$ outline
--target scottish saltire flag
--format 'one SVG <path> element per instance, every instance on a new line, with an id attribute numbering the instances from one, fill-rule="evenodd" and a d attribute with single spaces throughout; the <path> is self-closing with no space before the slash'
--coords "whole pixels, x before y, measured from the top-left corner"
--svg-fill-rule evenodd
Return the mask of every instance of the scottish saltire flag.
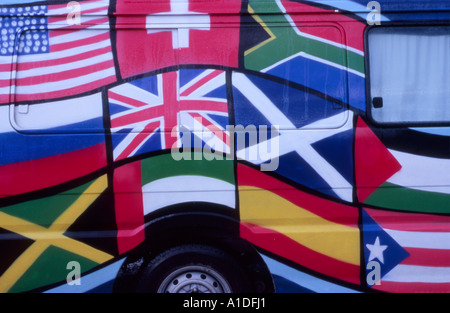
<path id="1" fill-rule="evenodd" d="M 361 110 L 365 110 L 365 87 L 363 33 L 366 24 L 346 16 L 335 14 L 332 18 L 339 22 L 346 22 L 339 24 L 344 28 L 345 33 L 337 28 L 323 25 L 314 27 L 308 26 L 304 22 L 309 18 L 304 15 L 290 15 L 289 12 L 296 11 L 314 12 L 312 22 L 330 23 L 330 14 L 320 14 L 329 11 L 325 9 L 294 1 L 276 0 L 269 2 L 249 1 L 248 11 L 254 14 L 258 27 L 250 27 L 242 30 L 242 39 L 246 44 L 244 62 L 246 68 L 263 72 L 297 83 L 339 100 Z M 266 10 L 280 13 L 283 20 L 283 26 L 273 22 L 271 15 L 261 14 Z M 352 39 L 347 41 L 346 36 Z M 347 85 L 349 86 L 347 95 Z"/>
<path id="2" fill-rule="evenodd" d="M 180 70 L 142 78 L 110 89 L 108 93 L 111 121 L 111 131 L 113 135 L 113 149 L 114 159 L 118 160 L 146 152 L 181 147 L 182 143 L 177 132 L 180 126 L 185 124 L 185 131 L 200 130 L 199 136 L 205 132 L 213 132 L 222 142 L 226 142 L 225 126 L 228 120 L 228 110 L 226 98 L 225 79 L 225 72 L 216 70 Z"/>
<path id="3" fill-rule="evenodd" d="M 20 111 L 16 105 L 10 117 L 10 106 L 0 106 L 0 140 L 1 144 L 0 169 L 2 176 L 0 183 L 0 196 L 4 197 L 34 191 L 53 186 L 90 174 L 106 166 L 106 156 L 105 137 L 103 132 L 102 93 L 64 100 L 52 101 L 25 106 L 27 111 Z M 15 130 L 11 125 L 15 126 Z"/>
<path id="4" fill-rule="evenodd" d="M 261 139 L 262 132 L 259 128 L 259 137 L 256 143 L 248 143 L 243 149 L 237 149 L 237 157 L 257 165 L 264 164 L 279 159 L 279 164 L 275 172 L 302 185 L 350 202 L 352 198 L 353 163 L 352 158 L 353 128 L 352 113 L 344 108 L 315 95 L 302 90 L 286 86 L 257 76 L 234 73 L 232 78 L 235 114 L 235 123 L 246 127 L 250 125 L 265 125 L 269 127 L 274 124 L 278 129 L 278 135 L 269 134 Z M 258 151 L 256 159 L 252 157 L 251 152 L 255 147 Z M 264 154 L 265 147 L 271 150 Z M 266 146 L 261 150 L 262 145 Z"/>
<path id="5" fill-rule="evenodd" d="M 372 261 L 378 262 L 381 268 L 381 280 L 370 286 L 374 289 L 391 292 L 450 292 L 450 220 L 448 216 L 393 212 L 370 209 L 363 209 L 363 232 L 364 254 L 366 264 Z"/>
<path id="6" fill-rule="evenodd" d="M 109 30 L 109 20 L 107 14 L 109 2 L 104 0 L 80 1 L 81 25 L 72 25 L 68 20 L 69 10 L 65 4 L 25 6 L 19 7 L 6 7 L 1 9 L 6 16 L 1 18 L 2 27 L 0 55 L 0 101 L 4 103 L 9 101 L 9 93 L 13 94 L 11 100 L 18 102 L 66 97 L 90 91 L 113 82 L 116 80 Z"/>

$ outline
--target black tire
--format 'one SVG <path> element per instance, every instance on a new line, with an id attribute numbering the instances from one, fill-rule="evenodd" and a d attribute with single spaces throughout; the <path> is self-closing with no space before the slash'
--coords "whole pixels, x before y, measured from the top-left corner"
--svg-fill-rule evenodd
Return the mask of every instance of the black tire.
<path id="1" fill-rule="evenodd" d="M 196 244 L 187 244 L 166 250 L 150 261 L 144 270 L 139 281 L 137 292 L 162 293 L 235 293 L 250 292 L 249 288 L 250 284 L 247 275 L 239 264 L 227 253 L 211 246 Z"/>

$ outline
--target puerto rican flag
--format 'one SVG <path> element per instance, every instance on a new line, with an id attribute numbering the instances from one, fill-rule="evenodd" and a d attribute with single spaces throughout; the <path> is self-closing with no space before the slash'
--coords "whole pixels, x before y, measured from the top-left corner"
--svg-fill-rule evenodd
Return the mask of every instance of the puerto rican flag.
<path id="1" fill-rule="evenodd" d="M 416 292 L 441 292 L 446 293 L 450 292 L 450 216 L 445 216 L 417 213 L 407 213 L 370 209 L 363 209 L 363 237 L 365 262 L 368 267 L 367 272 L 369 279 L 371 270 L 370 262 L 378 262 L 380 269 L 380 280 L 376 283 L 368 286 L 374 289 L 389 292 L 399 292 L 403 293 Z"/>
<path id="2" fill-rule="evenodd" d="M 238 67 L 239 39 L 239 15 L 218 15 L 212 14 L 221 6 L 214 2 L 208 1 L 185 1 L 169 0 L 141 2 L 134 5 L 125 0 L 118 0 L 116 5 L 117 25 L 134 24 L 133 29 L 117 29 L 117 54 L 121 74 L 124 78 L 180 64 L 191 64 L 214 65 L 233 67 Z M 241 5 L 239 1 L 232 1 L 225 6 L 230 13 L 239 13 Z M 137 13 L 141 15 L 128 15 Z"/>
<path id="3" fill-rule="evenodd" d="M 228 112 L 225 82 L 225 72 L 220 70 L 199 69 L 185 69 L 178 71 L 173 71 L 142 78 L 110 89 L 108 95 L 111 118 L 111 128 L 114 160 L 119 160 L 148 152 L 179 147 L 183 144 L 178 131 L 183 124 L 185 130 L 203 138 L 208 138 L 208 143 L 215 138 L 225 147 L 229 142 L 229 134 L 225 131 L 228 123 Z M 219 146 L 214 141 L 214 147 Z M 199 129 L 199 133 L 194 131 Z"/>
<path id="4" fill-rule="evenodd" d="M 105 85 L 115 82 L 116 76 L 111 45 L 108 13 L 109 1 L 101 0 L 91 0 L 89 1 L 80 1 L 78 9 L 81 15 L 78 26 L 74 21 L 72 25 L 68 18 L 71 11 L 67 4 L 12 7 L 2 9 L 8 15 L 1 17 L 2 27 L 0 57 L 0 103 L 9 102 L 11 92 L 13 101 L 19 102 L 67 97 L 94 90 Z"/>

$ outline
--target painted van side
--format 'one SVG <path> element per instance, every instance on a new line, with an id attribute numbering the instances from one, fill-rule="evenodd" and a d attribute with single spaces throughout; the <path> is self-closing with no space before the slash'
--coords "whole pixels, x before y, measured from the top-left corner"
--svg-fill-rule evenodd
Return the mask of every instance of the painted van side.
<path id="1" fill-rule="evenodd" d="M 397 66 L 404 56 L 403 41 L 410 45 L 408 57 L 421 56 L 421 41 L 407 39 L 426 28 L 436 52 L 449 41 L 449 4 L 445 1 L 378 1 L 379 8 L 362 1 L 168 1 L 89 0 L 77 1 L 0 1 L 0 84 L 0 292 L 118 292 L 179 290 L 171 287 L 152 286 L 162 277 L 163 260 L 175 265 L 177 255 L 202 254 L 202 264 L 223 254 L 231 273 L 212 267 L 228 281 L 219 292 L 450 292 L 450 104 L 444 87 L 443 95 L 421 93 L 435 100 L 422 105 L 431 109 L 414 113 L 418 105 L 398 114 L 398 104 L 374 86 L 386 80 L 401 81 L 403 72 L 380 66 L 376 58 L 387 47 L 400 51 Z M 437 84 L 448 80 L 450 62 L 444 52 L 426 61 L 421 57 L 403 73 L 414 77 L 430 68 L 443 68 L 430 74 Z"/>

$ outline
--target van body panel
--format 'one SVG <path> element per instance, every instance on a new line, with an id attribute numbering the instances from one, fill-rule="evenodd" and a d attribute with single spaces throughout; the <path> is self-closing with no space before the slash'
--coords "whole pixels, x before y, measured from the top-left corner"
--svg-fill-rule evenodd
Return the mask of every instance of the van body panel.
<path id="1" fill-rule="evenodd" d="M 4 1 L 0 2 L 0 252 L 0 292 L 102 292 L 124 290 L 124 277 L 143 264 L 139 259 L 178 245 L 205 241 L 235 255 L 248 255 L 269 273 L 276 292 L 450 292 L 450 120 L 448 55 L 449 1 L 312 1 L 304 2 L 283 0 L 171 1 L 90 0 L 82 1 Z"/>

